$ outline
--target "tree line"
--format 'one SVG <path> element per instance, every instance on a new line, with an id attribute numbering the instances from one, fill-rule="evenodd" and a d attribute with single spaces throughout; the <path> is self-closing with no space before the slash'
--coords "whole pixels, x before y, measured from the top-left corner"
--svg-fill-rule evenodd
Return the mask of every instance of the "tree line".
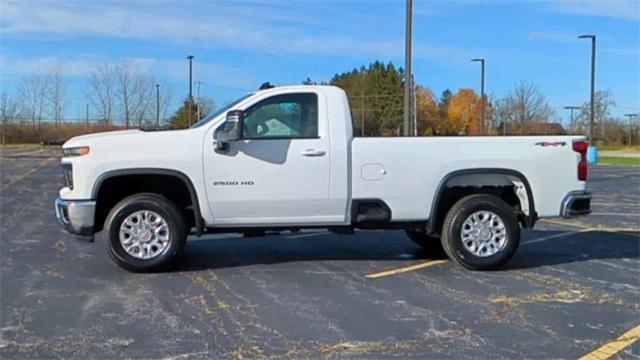
<path id="1" fill-rule="evenodd" d="M 561 121 L 537 86 L 533 82 L 519 81 L 503 97 L 487 96 L 483 99 L 471 88 L 460 88 L 455 91 L 445 90 L 438 97 L 425 85 L 415 85 L 413 96 L 417 135 L 424 136 L 478 135 L 484 133 L 489 135 L 560 134 L 587 134 L 590 116 L 589 102 L 585 102 L 574 114 L 573 120 L 563 128 Z M 156 118 L 167 119 L 172 128 L 183 128 L 189 126 L 189 98 L 185 97 L 178 109 L 170 115 L 173 93 L 168 86 L 160 86 L 160 107 L 156 109 L 156 79 L 134 63 L 123 62 L 116 65 L 100 64 L 87 76 L 84 93 L 93 120 L 108 126 L 117 123 L 127 127 L 155 123 Z M 326 83 L 345 89 L 349 99 L 356 136 L 393 136 L 402 134 L 403 118 L 403 70 L 393 64 L 377 62 L 335 75 Z M 67 106 L 67 80 L 60 66 L 54 66 L 48 70 L 26 75 L 21 79 L 16 94 L 12 96 L 4 92 L 0 95 L 0 115 L 3 125 L 17 122 L 38 125 L 45 119 L 52 120 L 55 126 L 62 122 Z M 612 143 L 629 143 L 629 124 L 611 115 L 610 108 L 616 105 L 611 91 L 597 91 L 595 105 L 595 138 Z M 191 103 L 192 124 L 214 110 L 215 104 L 211 98 L 195 98 Z M 481 114 L 484 106 L 484 130 L 482 126 Z M 308 77 L 303 84 L 316 84 Z M 637 142 L 638 132 L 635 128 L 633 138 Z"/>
<path id="2" fill-rule="evenodd" d="M 156 78 L 134 63 L 126 61 L 116 65 L 101 64 L 88 74 L 83 93 L 85 102 L 89 106 L 90 118 L 93 123 L 97 122 L 108 126 L 116 124 L 127 127 L 134 126 L 140 127 L 147 123 L 155 123 L 157 119 L 163 120 L 169 118 L 173 97 L 173 90 L 167 86 L 156 87 Z M 68 99 L 68 80 L 60 66 L 53 67 L 23 76 L 19 82 L 16 93 L 12 96 L 4 90 L 0 96 L 0 113 L 2 124 L 17 123 L 31 123 L 34 127 L 41 125 L 43 121 L 53 122 L 55 127 L 62 123 L 69 104 Z M 205 98 L 193 100 L 194 106 L 194 118 L 198 113 L 206 115 L 213 107 L 212 100 Z"/>
<path id="3" fill-rule="evenodd" d="M 502 97 L 486 96 L 483 100 L 472 88 L 459 88 L 455 93 L 447 88 L 438 98 L 427 86 L 415 85 L 413 97 L 417 134 L 423 136 L 479 135 L 483 133 L 481 115 L 483 106 L 485 115 L 484 133 L 489 135 L 566 134 L 587 134 L 590 116 L 590 105 L 587 101 L 580 107 L 569 124 L 562 126 L 562 122 L 539 89 L 534 83 L 522 80 L 518 82 Z M 347 92 L 352 110 L 355 136 L 391 136 L 400 134 L 403 124 L 402 114 L 404 74 L 402 68 L 397 68 L 391 63 L 385 64 L 378 61 L 368 65 L 335 75 L 328 83 L 342 88 Z M 595 102 L 595 125 L 594 134 L 597 139 L 617 143 L 628 143 L 629 124 L 611 115 L 611 107 L 616 105 L 611 91 L 597 91 Z M 303 83 L 314 84 L 312 80 L 307 78 Z M 638 137 L 636 128 L 634 136 Z"/>

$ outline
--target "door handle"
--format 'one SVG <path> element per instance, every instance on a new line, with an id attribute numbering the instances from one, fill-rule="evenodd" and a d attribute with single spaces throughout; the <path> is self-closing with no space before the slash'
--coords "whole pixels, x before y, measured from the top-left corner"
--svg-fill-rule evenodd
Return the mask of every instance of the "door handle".
<path id="1" fill-rule="evenodd" d="M 325 155 L 326 152 L 323 150 L 310 149 L 306 149 L 300 153 L 302 154 L 300 155 L 311 157 L 316 157 Z"/>

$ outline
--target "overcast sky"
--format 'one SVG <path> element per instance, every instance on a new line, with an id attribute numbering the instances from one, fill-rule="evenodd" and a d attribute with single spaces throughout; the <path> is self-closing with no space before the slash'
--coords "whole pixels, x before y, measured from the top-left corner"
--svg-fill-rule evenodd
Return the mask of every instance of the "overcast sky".
<path id="1" fill-rule="evenodd" d="M 278 85 L 299 83 L 307 76 L 317 81 L 328 80 L 335 74 L 378 60 L 403 66 L 404 42 L 404 0 L 314 1 L 162 1 L 140 0 L 118 1 L 23 1 L 1 0 L 0 5 L 0 70 L 3 90 L 14 94 L 22 75 L 59 64 L 69 78 L 69 104 L 66 118 L 75 117 L 84 107 L 83 91 L 87 74 L 99 63 L 118 63 L 127 59 L 157 77 L 162 86 L 173 87 L 175 102 L 188 93 L 187 55 L 194 54 L 194 80 L 203 81 L 202 92 L 220 104 L 255 89 L 266 80 Z M 417 82 L 430 88 L 438 95 L 444 90 L 465 87 L 479 88 L 479 65 L 468 61 L 476 56 L 487 60 L 487 93 L 497 97 L 503 96 L 520 79 L 533 81 L 547 97 L 559 117 L 568 118 L 563 105 L 580 105 L 589 98 L 590 42 L 575 38 L 581 34 L 596 34 L 598 38 L 596 89 L 611 90 L 618 105 L 613 110 L 614 115 L 640 111 L 640 0 L 556 0 L 522 1 L 491 0 L 465 1 L 415 1 L 414 72 Z"/>

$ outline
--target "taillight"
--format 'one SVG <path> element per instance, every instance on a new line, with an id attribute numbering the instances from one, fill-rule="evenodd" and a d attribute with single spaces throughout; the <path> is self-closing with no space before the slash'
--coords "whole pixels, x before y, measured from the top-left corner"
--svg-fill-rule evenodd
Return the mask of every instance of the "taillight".
<path id="1" fill-rule="evenodd" d="M 572 145 L 574 151 L 580 153 L 580 160 L 578 164 L 578 179 L 581 181 L 586 181 L 587 179 L 588 168 L 587 157 L 587 150 L 589 145 L 588 141 L 582 140 L 574 141 Z"/>

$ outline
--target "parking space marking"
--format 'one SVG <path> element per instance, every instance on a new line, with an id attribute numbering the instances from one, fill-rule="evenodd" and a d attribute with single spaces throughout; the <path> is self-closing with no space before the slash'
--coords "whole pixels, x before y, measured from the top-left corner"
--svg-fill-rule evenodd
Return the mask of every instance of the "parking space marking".
<path id="1" fill-rule="evenodd" d="M 593 228 L 588 228 L 587 231 L 594 232 L 606 232 L 615 233 L 623 235 L 632 235 L 636 236 L 639 234 L 634 234 L 640 232 L 640 228 L 633 228 L 611 227 L 591 227 Z M 635 233 L 633 234 L 626 234 L 628 233 Z"/>
<path id="2" fill-rule="evenodd" d="M 302 238 L 311 237 L 317 236 L 326 235 L 330 232 L 327 231 L 315 231 L 311 232 L 304 232 L 299 234 L 295 234 L 285 237 L 288 239 Z"/>
<path id="3" fill-rule="evenodd" d="M 615 227 L 602 226 L 598 225 L 581 224 L 573 223 L 558 220 L 544 219 L 539 220 L 541 221 L 556 224 L 570 226 L 579 228 L 583 230 L 583 232 L 588 232 L 592 231 L 594 232 L 598 231 L 605 232 L 624 233 L 631 232 L 640 232 L 640 228 Z"/>
<path id="4" fill-rule="evenodd" d="M 543 219 L 538 220 L 544 222 L 545 222 L 553 224 L 569 226 L 587 229 L 590 226 L 581 225 L 583 224 L 578 224 L 570 222 L 552 219 L 548 219 L 547 218 Z"/>
<path id="5" fill-rule="evenodd" d="M 640 339 L 640 324 L 634 328 L 628 331 L 616 339 L 606 343 L 599 348 L 579 358 L 579 360 L 602 360 L 611 358 L 614 355 L 631 345 L 636 341 Z"/>
<path id="6" fill-rule="evenodd" d="M 628 201 L 615 199 L 615 201 L 613 202 L 599 202 L 593 201 L 592 200 L 591 205 L 607 206 L 623 206 L 630 205 L 635 207 L 639 206 L 637 202 Z"/>
<path id="7" fill-rule="evenodd" d="M 445 263 L 450 260 L 430 260 L 425 262 L 414 264 L 392 269 L 387 270 L 379 272 L 371 273 L 364 276 L 370 279 L 374 279 L 382 277 L 394 275 L 407 272 L 425 268 Z"/>
<path id="8" fill-rule="evenodd" d="M 40 149 L 33 151 L 29 151 L 15 154 L 5 155 L 6 156 L 11 157 L 15 157 L 29 155 L 38 153 L 44 151 L 44 149 Z"/>
<path id="9" fill-rule="evenodd" d="M 19 181 L 27 177 L 50 162 L 56 158 L 50 158 L 41 162 L 35 167 L 16 177 L 16 178 L 2 186 L 1 189 L 5 189 L 13 185 Z"/>
<path id="10" fill-rule="evenodd" d="M 593 212 L 588 215 L 593 216 L 591 215 L 599 216 L 640 216 L 640 213 L 627 213 L 609 212 Z"/>
<path id="11" fill-rule="evenodd" d="M 527 245 L 536 243 L 556 238 L 559 238 L 567 236 L 584 232 L 588 232 L 592 230 L 588 229 L 580 229 L 582 230 L 574 231 L 570 231 L 564 232 L 557 234 L 533 239 L 529 241 L 523 242 L 522 241 L 521 245 Z"/>

